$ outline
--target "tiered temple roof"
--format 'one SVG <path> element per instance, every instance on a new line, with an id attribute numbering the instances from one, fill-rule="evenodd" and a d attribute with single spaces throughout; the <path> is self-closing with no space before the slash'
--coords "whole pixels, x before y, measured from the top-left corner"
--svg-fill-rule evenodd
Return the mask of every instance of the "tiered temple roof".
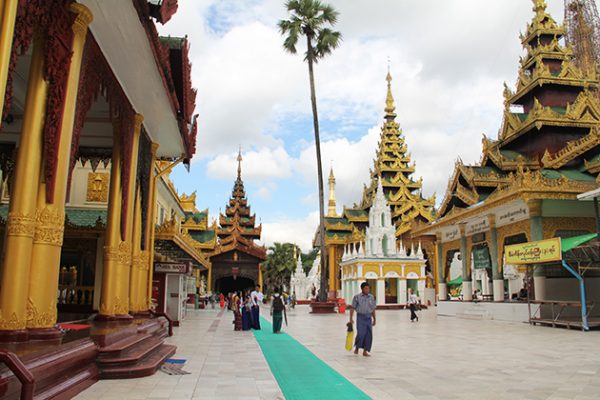
<path id="1" fill-rule="evenodd" d="M 254 240 L 260 240 L 262 229 L 262 224 L 257 226 L 255 224 L 256 217 L 252 212 L 247 200 L 243 181 L 241 177 L 241 165 L 242 157 L 240 152 L 237 159 L 238 163 L 237 177 L 234 183 L 232 194 L 226 207 L 225 214 L 221 213 L 219 217 L 219 225 L 216 231 L 219 240 L 214 254 L 223 253 L 235 249 L 241 250 L 258 258 L 266 259 L 266 249 L 255 244 Z"/>
<path id="2" fill-rule="evenodd" d="M 181 205 L 185 213 L 185 220 L 182 225 L 182 226 L 197 243 L 196 248 L 202 251 L 213 251 L 217 243 L 217 234 L 216 236 L 217 227 L 216 222 L 209 226 L 208 221 L 208 209 L 201 211 L 198 210 L 195 205 L 196 199 L 196 192 L 194 192 L 190 195 L 183 194 L 179 196 Z"/>
<path id="3" fill-rule="evenodd" d="M 561 39 L 565 34 L 565 28 L 558 25 L 546 11 L 546 3 L 542 0 L 533 0 L 534 17 L 520 38 L 527 55 L 521 59 L 515 92 L 505 85 L 504 96 L 504 116 L 497 140 L 483 137 L 483 155 L 479 165 L 464 165 L 460 160 L 456 162 L 455 169 L 439 212 L 441 217 L 467 208 L 499 194 L 524 179 L 517 179 L 527 175 L 529 180 L 538 182 L 552 190 L 582 187 L 599 181 L 600 163 L 600 105 L 594 92 L 599 89 L 598 68 L 583 70 L 574 65 L 572 49 L 561 45 Z"/>
<path id="4" fill-rule="evenodd" d="M 391 89 L 391 76 L 388 71 L 387 80 L 387 92 L 384 122 L 373 168 L 370 171 L 371 182 L 364 187 L 361 203 L 349 209 L 345 209 L 343 214 L 346 219 L 363 229 L 368 222 L 368 215 L 377 187 L 377 182 L 380 177 L 386 198 L 392 210 L 392 220 L 396 227 L 396 236 L 399 237 L 408 232 L 413 221 L 422 222 L 428 222 L 434 220 L 434 213 L 435 197 L 426 199 L 421 196 L 422 184 L 422 178 L 415 180 L 411 177 L 415 170 L 415 163 L 411 160 L 400 125 L 396 120 L 395 104 Z"/>

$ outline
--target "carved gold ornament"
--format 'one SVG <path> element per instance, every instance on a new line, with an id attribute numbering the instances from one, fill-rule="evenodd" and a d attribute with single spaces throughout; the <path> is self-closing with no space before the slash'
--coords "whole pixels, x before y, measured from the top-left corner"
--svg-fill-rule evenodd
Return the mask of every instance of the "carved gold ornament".
<path id="1" fill-rule="evenodd" d="M 26 321 L 24 320 L 20 320 L 17 315 L 16 313 L 13 313 L 11 317 L 8 319 L 6 319 L 2 316 L 0 319 L 0 330 L 13 330 L 24 329 L 26 326 Z"/>
<path id="2" fill-rule="evenodd" d="M 9 212 L 7 219 L 7 235 L 12 236 L 16 236 L 33 237 L 35 228 L 35 217 L 31 215 L 26 214 L 17 212 Z"/>
<path id="3" fill-rule="evenodd" d="M 29 327 L 42 328 L 49 327 L 53 326 L 56 322 L 57 318 L 57 314 L 56 301 L 52 301 L 48 306 L 47 310 L 43 311 L 38 310 L 35 304 L 30 297 L 28 298 L 27 309 L 27 324 Z"/>
<path id="4" fill-rule="evenodd" d="M 123 315 L 128 314 L 129 309 L 128 305 L 130 300 L 126 299 L 124 303 L 119 297 L 115 297 L 113 302 L 112 307 L 108 307 L 105 303 L 102 303 L 100 307 L 101 314 L 108 315 Z"/>
<path id="5" fill-rule="evenodd" d="M 87 188 L 86 201 L 93 202 L 108 202 L 109 182 L 109 174 L 104 172 L 89 172 L 88 175 Z"/>
<path id="6" fill-rule="evenodd" d="M 36 216 L 36 221 L 34 235 L 34 243 L 39 243 L 48 244 L 56 246 L 62 246 L 64 234 L 64 211 L 53 207 L 45 207 L 41 210 L 37 209 Z"/>
<path id="7" fill-rule="evenodd" d="M 104 261 L 113 261 L 119 264 L 127 266 L 131 265 L 131 244 L 128 242 L 121 241 L 117 247 L 111 246 L 104 246 Z"/>

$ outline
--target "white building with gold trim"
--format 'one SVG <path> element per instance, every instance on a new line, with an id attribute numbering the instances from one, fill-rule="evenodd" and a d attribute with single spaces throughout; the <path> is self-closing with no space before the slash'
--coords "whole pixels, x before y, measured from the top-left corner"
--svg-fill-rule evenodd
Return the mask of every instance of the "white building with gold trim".
<path id="1" fill-rule="evenodd" d="M 426 275 L 426 263 L 420 243 L 416 248 L 405 249 L 401 241 L 396 240 L 395 227 L 392 221 L 391 209 L 385 196 L 381 181 L 378 180 L 376 193 L 373 198 L 373 203 L 369 211 L 369 223 L 365 233 L 365 241 L 357 245 L 351 244 L 345 248 L 341 263 L 342 296 L 347 303 L 351 302 L 353 296 L 359 292 L 361 283 L 366 280 L 370 285 L 378 306 L 406 305 L 407 301 L 407 291 L 410 287 L 421 297 L 425 297 Z"/>

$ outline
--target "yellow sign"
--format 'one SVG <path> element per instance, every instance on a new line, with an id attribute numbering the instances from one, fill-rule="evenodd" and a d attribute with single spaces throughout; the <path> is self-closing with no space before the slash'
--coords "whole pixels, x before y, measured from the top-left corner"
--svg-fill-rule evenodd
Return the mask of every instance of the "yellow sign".
<path id="1" fill-rule="evenodd" d="M 531 264 L 560 261 L 562 259 L 561 244 L 560 238 L 554 238 L 550 239 L 505 246 L 505 263 L 518 265 L 523 264 Z"/>

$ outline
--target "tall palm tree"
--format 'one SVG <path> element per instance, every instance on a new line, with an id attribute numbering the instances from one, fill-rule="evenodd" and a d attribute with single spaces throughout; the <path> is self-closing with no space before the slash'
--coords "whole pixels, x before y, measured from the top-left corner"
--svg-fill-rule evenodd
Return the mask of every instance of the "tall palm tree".
<path id="1" fill-rule="evenodd" d="M 327 278 L 325 238 L 324 199 L 324 193 L 318 117 L 313 67 L 319 60 L 331 53 L 341 43 L 341 34 L 328 27 L 336 24 L 339 14 L 333 7 L 318 0 L 288 0 L 285 5 L 289 15 L 289 19 L 279 21 L 278 25 L 281 33 L 285 38 L 283 46 L 286 51 L 292 54 L 297 54 L 297 46 L 300 36 L 305 36 L 307 47 L 304 59 L 308 64 L 316 153 L 319 196 L 319 234 L 321 253 L 321 268 L 320 301 L 327 301 Z"/>
<path id="2" fill-rule="evenodd" d="M 288 243 L 283 243 L 275 242 L 271 247 L 270 245 L 266 261 L 264 265 L 265 269 L 263 277 L 265 285 L 271 293 L 274 288 L 282 288 L 284 285 L 290 288 L 290 277 L 296 266 L 296 260 L 294 256 L 295 250 L 294 251 L 295 245 Z"/>

